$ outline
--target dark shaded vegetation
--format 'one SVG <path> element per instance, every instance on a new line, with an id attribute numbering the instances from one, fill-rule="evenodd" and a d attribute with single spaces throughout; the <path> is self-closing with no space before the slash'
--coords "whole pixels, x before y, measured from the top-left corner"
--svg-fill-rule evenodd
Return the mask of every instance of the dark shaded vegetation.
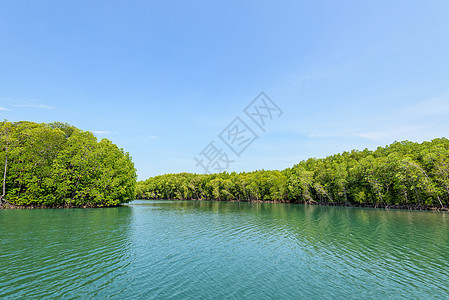
<path id="1" fill-rule="evenodd" d="M 2 121 L 0 125 L 0 165 L 2 184 L 2 192 L 0 196 L 0 206 L 7 207 L 92 207 L 115 206 L 134 199 L 136 183 L 136 171 L 129 155 L 106 138 L 98 142 L 96 137 L 90 132 L 86 132 L 64 123 L 39 124 L 31 122 L 12 122 Z"/>
<path id="2" fill-rule="evenodd" d="M 203 175 L 186 173 L 161 175 L 137 183 L 137 197 L 143 199 L 209 200 L 234 201 L 266 201 L 296 203 L 316 203 L 332 205 L 347 205 L 401 208 L 446 208 L 449 203 L 449 139 L 442 138 L 419 144 L 407 141 L 394 143 L 385 147 L 380 147 L 373 151 L 367 150 L 346 152 L 321 159 L 312 158 L 301 162 L 293 167 L 280 171 L 258 171 L 246 173 L 231 173 L 207 174 Z"/>

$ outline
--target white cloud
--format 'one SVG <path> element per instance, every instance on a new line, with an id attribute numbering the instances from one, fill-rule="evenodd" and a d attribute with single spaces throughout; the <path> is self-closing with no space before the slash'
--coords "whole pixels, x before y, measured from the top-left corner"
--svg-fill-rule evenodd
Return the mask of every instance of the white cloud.
<path id="1" fill-rule="evenodd" d="M 440 97 L 428 99 L 413 105 L 405 109 L 404 112 L 418 116 L 442 115 L 449 114 L 449 96 L 447 97 Z"/>
<path id="2" fill-rule="evenodd" d="M 157 139 L 160 137 L 152 135 L 150 136 L 148 136 L 148 138 L 153 139 Z"/>
<path id="3" fill-rule="evenodd" d="M 9 109 L 2 107 L 0 107 L 0 111 L 11 111 Z"/>
<path id="4" fill-rule="evenodd" d="M 42 104 L 14 104 L 13 106 L 20 108 L 31 108 L 44 109 L 48 109 L 50 110 L 56 108 L 54 107 Z"/>
<path id="5" fill-rule="evenodd" d="M 342 116 L 343 121 L 336 120 L 340 115 L 326 119 L 319 119 L 325 121 L 315 122 L 310 121 L 301 123 L 302 126 L 297 126 L 295 131 L 305 137 L 312 139 L 349 139 L 353 138 L 362 139 L 383 143 L 390 143 L 394 141 L 410 140 L 414 141 L 429 140 L 446 135 L 449 129 L 449 124 L 444 115 L 419 115 L 410 113 L 407 108 L 402 111 L 392 111 L 382 114 L 367 111 L 355 116 Z"/>
<path id="6" fill-rule="evenodd" d="M 93 133 L 99 135 L 115 134 L 119 133 L 118 132 L 108 131 L 104 131 L 100 130 L 98 131 L 92 130 L 94 131 L 90 131 Z"/>
<path id="7" fill-rule="evenodd" d="M 419 137 L 428 133 L 432 130 L 428 126 L 416 125 L 401 125 L 397 124 L 395 127 L 394 125 L 390 128 L 385 128 L 375 131 L 363 131 L 355 132 L 354 136 L 358 137 L 365 138 L 372 140 L 400 140 L 409 139 L 415 137 Z"/>

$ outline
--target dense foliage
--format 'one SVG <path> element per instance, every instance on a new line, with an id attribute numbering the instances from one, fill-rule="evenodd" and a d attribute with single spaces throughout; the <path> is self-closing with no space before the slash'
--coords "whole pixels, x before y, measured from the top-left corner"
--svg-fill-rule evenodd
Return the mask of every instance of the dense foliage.
<path id="1" fill-rule="evenodd" d="M 447 206 L 449 202 L 449 139 L 443 138 L 420 144 L 407 141 L 394 143 L 386 147 L 380 147 L 374 151 L 367 150 L 346 152 L 321 159 L 311 158 L 283 171 L 258 171 L 247 173 L 227 173 L 199 175 L 186 173 L 161 175 L 137 183 L 137 197 L 145 199 L 198 199 L 250 201 L 268 201 L 298 203 L 310 202 L 360 204 L 360 203 L 377 204 Z"/>
<path id="2" fill-rule="evenodd" d="M 91 132 L 82 131 L 70 125 L 61 123 L 39 124 L 31 122 L 12 122 L 2 121 L 0 125 L 0 168 L 3 181 L 3 198 L 0 192 L 0 202 L 5 201 L 17 205 L 54 206 L 110 206 L 129 201 L 135 197 L 136 172 L 130 156 L 107 139 L 103 139 L 99 142 Z"/>

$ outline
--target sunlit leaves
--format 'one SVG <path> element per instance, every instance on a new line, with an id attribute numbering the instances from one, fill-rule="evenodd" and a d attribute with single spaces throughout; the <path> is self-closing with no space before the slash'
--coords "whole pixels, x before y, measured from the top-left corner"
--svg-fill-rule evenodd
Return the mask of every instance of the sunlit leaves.
<path id="1" fill-rule="evenodd" d="M 169 199 L 201 199 L 252 201 L 301 202 L 364 203 L 391 205 L 414 205 L 447 206 L 449 202 L 449 140 L 442 138 L 420 144 L 407 141 L 394 143 L 386 147 L 380 147 L 374 151 L 367 150 L 346 152 L 321 159 L 311 158 L 283 171 L 258 171 L 247 173 L 226 173 L 203 175 L 184 173 L 157 176 L 138 183 L 138 196 L 144 198 Z"/>
<path id="2" fill-rule="evenodd" d="M 7 177 L 7 198 L 13 203 L 21 205 L 79 205 L 108 206 L 126 202 L 134 198 L 135 193 L 136 175 L 134 166 L 129 155 L 106 139 L 99 142 L 92 133 L 79 130 L 72 126 L 62 123 L 40 124 L 28 122 L 11 123 L 15 143 L 10 148 L 10 161 Z M 4 156 L 5 152 L 4 146 L 0 151 L 0 156 Z M 7 123 L 3 122 L 2 127 Z"/>

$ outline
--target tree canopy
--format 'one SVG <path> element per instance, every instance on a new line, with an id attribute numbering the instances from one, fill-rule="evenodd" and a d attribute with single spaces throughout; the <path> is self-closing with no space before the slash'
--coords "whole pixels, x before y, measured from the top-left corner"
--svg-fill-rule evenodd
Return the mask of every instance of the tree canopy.
<path id="1" fill-rule="evenodd" d="M 449 203 L 449 139 L 441 138 L 429 142 L 415 143 L 409 141 L 397 142 L 385 147 L 379 147 L 374 151 L 366 150 L 360 151 L 354 150 L 320 159 L 310 158 L 282 171 L 270 171 L 262 170 L 253 172 L 208 174 L 203 175 L 187 173 L 169 174 L 150 178 L 137 184 L 137 197 L 144 199 L 180 199 L 252 201 L 267 201 L 297 203 L 312 202 L 343 204 L 413 205 L 447 207 Z"/>
<path id="2" fill-rule="evenodd" d="M 392 205 L 412 205 L 442 207 L 449 207 L 449 140 L 445 138 L 435 139 L 429 142 L 415 143 L 409 141 L 397 142 L 385 147 L 380 147 L 373 151 L 366 149 L 362 151 L 353 150 L 323 158 L 310 158 L 284 170 L 261 170 L 252 172 L 207 174 L 203 175 L 190 173 L 168 174 L 154 177 L 136 183 L 136 170 L 129 154 L 106 139 L 98 140 L 91 132 L 83 131 L 65 123 L 52 123 L 14 122 L 2 121 L 0 125 L 0 171 L 1 177 L 0 202 L 24 206 L 48 206 L 57 207 L 84 206 L 93 207 L 114 206 L 136 198 L 147 199 L 245 201 L 266 201 L 296 203 L 308 203 Z"/>
<path id="3" fill-rule="evenodd" d="M 15 205 L 32 206 L 87 206 L 94 207 L 113 206 L 135 199 L 136 171 L 130 155 L 107 139 L 98 140 L 91 132 L 83 131 L 65 123 L 54 123 L 12 122 L 2 121 L 0 125 L 0 166 L 3 181 L 3 195 L 0 199 L 0 204 L 4 201 Z"/>

